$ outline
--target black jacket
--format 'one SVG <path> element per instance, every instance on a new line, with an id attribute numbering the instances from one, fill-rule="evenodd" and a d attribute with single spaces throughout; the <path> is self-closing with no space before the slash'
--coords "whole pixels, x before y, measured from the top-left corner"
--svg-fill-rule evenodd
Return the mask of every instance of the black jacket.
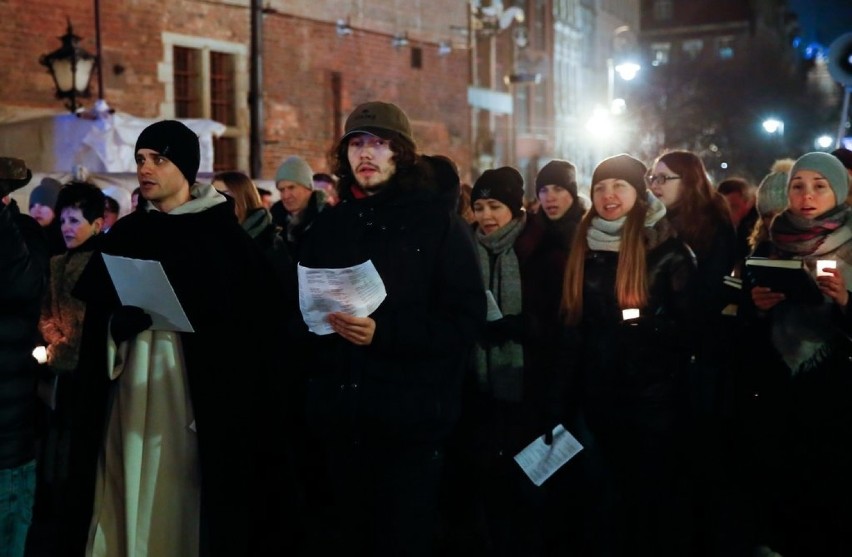
<path id="1" fill-rule="evenodd" d="M 287 373 L 287 368 L 272 373 L 274 350 L 280 349 L 285 335 L 268 326 L 267 315 L 282 315 L 278 289 L 272 282 L 273 274 L 261 251 L 238 223 L 230 204 L 224 202 L 196 213 L 168 214 L 155 211 L 136 211 L 119 220 L 104 239 L 103 252 L 115 255 L 160 261 L 195 331 L 181 334 L 190 394 L 196 422 L 201 470 L 202 512 L 207 518 L 211 555 L 247 555 L 246 546 L 257 542 L 260 521 L 254 513 L 264 513 L 257 503 L 276 478 L 264 478 L 257 472 L 263 466 L 261 451 L 275 445 L 269 441 L 281 431 L 281 423 L 277 423 L 282 397 L 273 387 L 274 375 Z M 87 301 L 86 327 L 98 328 L 97 337 L 105 340 L 107 318 L 118 303 L 102 259 L 95 254 L 73 293 Z M 85 348 L 105 362 L 106 347 L 102 343 Z M 105 364 L 95 373 L 107 375 Z"/>
<path id="2" fill-rule="evenodd" d="M 694 309 L 696 272 L 694 258 L 684 243 L 672 236 L 649 251 L 647 257 L 649 303 L 638 320 L 624 322 L 613 291 L 619 252 L 589 251 L 585 262 L 583 311 L 579 343 L 583 388 L 583 403 L 591 426 L 610 425 L 615 421 L 658 420 L 660 411 L 669 418 L 679 403 L 678 387 L 685 379 L 696 339 L 692 333 L 695 323 Z"/>
<path id="3" fill-rule="evenodd" d="M 39 336 L 37 329 L 41 305 L 41 299 L 46 287 L 49 259 L 48 247 L 42 229 L 34 219 L 20 213 L 14 201 L 10 201 L 9 205 L 0 205 L 0 398 L 0 470 L 21 466 L 35 457 L 35 401 L 36 363 L 31 354 Z"/>
<path id="4" fill-rule="evenodd" d="M 310 335 L 306 409 L 309 425 L 316 431 L 346 439 L 390 440 L 413 443 L 442 441 L 458 418 L 464 364 L 473 342 L 485 320 L 485 296 L 473 245 L 462 221 L 451 212 L 440 193 L 422 188 L 405 188 L 395 181 L 371 197 L 355 199 L 345 191 L 341 203 L 320 213 L 302 243 L 300 265 L 312 268 L 342 268 L 372 261 L 384 283 L 388 296 L 371 316 L 377 325 L 371 346 L 357 347 L 336 334 L 322 336 Z"/>

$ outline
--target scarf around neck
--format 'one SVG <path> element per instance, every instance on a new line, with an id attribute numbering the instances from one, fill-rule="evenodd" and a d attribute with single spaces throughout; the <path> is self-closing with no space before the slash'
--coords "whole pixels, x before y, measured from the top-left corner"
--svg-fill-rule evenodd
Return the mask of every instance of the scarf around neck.
<path id="1" fill-rule="evenodd" d="M 777 248 L 794 256 L 804 257 L 809 255 L 827 253 L 835 250 L 852 238 L 849 215 L 852 210 L 849 206 L 842 204 L 814 219 L 810 219 L 795 215 L 788 209 L 779 214 L 773 221 L 770 228 L 770 239 Z"/>
<path id="2" fill-rule="evenodd" d="M 592 218 L 587 234 L 587 241 L 590 249 L 596 251 L 612 251 L 616 252 L 620 250 L 622 229 L 626 219 L 626 215 L 611 221 L 596 217 Z M 665 205 L 649 191 L 646 193 L 649 206 L 645 218 L 645 228 L 652 228 L 666 215 Z"/>
<path id="3" fill-rule="evenodd" d="M 266 228 L 272 224 L 271 214 L 264 208 L 260 207 L 250 211 L 246 217 L 242 224 L 243 229 L 253 238 L 257 238 Z"/>
<path id="4" fill-rule="evenodd" d="M 526 219 L 526 215 L 511 221 L 503 227 L 487 235 L 477 229 L 476 236 L 479 259 L 483 275 L 484 286 L 491 291 L 503 315 L 520 315 L 522 311 L 521 286 L 521 277 L 518 259 L 513 246 L 524 227 Z M 477 375 L 480 388 L 500 400 L 519 401 L 523 398 L 523 351 L 521 345 L 512 341 L 499 345 L 477 345 L 474 356 Z"/>

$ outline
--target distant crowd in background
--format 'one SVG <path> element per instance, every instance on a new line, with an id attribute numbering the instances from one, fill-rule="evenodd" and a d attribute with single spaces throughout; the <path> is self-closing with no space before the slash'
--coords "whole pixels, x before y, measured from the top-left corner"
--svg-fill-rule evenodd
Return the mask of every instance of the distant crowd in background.
<path id="1" fill-rule="evenodd" d="M 139 187 L 132 191 L 46 177 L 31 191 L 26 212 L 9 196 L 33 178 L 25 160 L 0 157 L 0 549 L 0 557 L 104 556 L 364 555 L 806 557 L 847 555 L 852 511 L 852 151 L 798 153 L 774 162 L 758 185 L 737 176 L 714 183 L 696 153 L 668 150 L 649 162 L 621 153 L 598 162 L 586 190 L 570 160 L 549 160 L 528 189 L 517 168 L 487 169 L 469 185 L 451 157 L 419 153 L 407 114 L 395 105 L 374 100 L 355 107 L 330 153 L 327 172 L 317 172 L 299 155 L 283 159 L 274 176 L 278 199 L 238 169 L 216 173 L 208 184 L 198 181 L 199 137 L 178 121 L 162 120 L 143 130 L 134 149 Z M 307 326 L 301 311 L 310 286 L 299 280 L 303 269 L 348 269 L 370 262 L 380 278 L 385 297 L 373 313 L 330 304 L 323 327 Z M 180 326 L 126 299 L 142 283 L 116 283 L 115 257 L 158 262 L 191 326 Z M 568 432 L 583 448 L 538 486 L 514 458 L 534 441 L 553 453 Z"/>

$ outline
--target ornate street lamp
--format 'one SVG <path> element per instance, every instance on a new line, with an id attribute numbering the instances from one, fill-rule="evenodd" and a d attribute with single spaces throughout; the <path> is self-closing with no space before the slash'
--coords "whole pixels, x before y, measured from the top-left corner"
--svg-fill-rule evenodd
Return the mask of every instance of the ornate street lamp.
<path id="1" fill-rule="evenodd" d="M 73 29 L 69 17 L 66 34 L 59 38 L 62 42 L 62 47 L 48 54 L 40 56 L 39 63 L 47 67 L 54 81 L 56 89 L 55 95 L 57 99 L 68 99 L 64 105 L 74 114 L 82 105 L 77 103 L 78 97 L 86 98 L 90 97 L 89 85 L 97 57 L 88 52 L 79 46 L 81 38 L 73 33 Z"/>

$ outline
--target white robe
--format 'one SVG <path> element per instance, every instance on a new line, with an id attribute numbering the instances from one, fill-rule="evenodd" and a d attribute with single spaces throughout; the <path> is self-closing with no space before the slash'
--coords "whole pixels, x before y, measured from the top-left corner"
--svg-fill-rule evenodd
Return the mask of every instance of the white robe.
<path id="1" fill-rule="evenodd" d="M 181 340 L 178 333 L 146 330 L 118 347 L 109 339 L 108 362 L 112 381 L 108 422 L 103 452 L 100 456 L 95 491 L 95 501 L 86 554 L 93 557 L 191 557 L 199 555 L 200 509 L 200 470 L 193 412 L 186 375 Z"/>

